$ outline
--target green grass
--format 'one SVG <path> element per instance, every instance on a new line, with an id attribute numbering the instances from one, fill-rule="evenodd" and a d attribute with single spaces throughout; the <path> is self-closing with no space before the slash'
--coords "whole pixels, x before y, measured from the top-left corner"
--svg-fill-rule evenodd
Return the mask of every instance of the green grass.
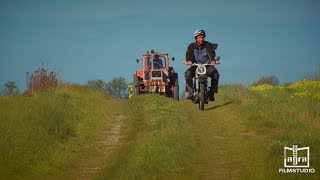
<path id="1" fill-rule="evenodd" d="M 197 165 L 197 159 L 192 156 L 197 148 L 198 141 L 193 132 L 192 126 L 194 120 L 188 118 L 189 112 L 184 112 L 185 109 L 181 107 L 179 102 L 174 101 L 167 98 L 154 95 L 147 95 L 133 98 L 126 102 L 123 108 L 127 108 L 127 117 L 125 120 L 126 127 L 123 129 L 124 143 L 119 151 L 115 152 L 113 158 L 108 162 L 104 172 L 104 178 L 135 177 L 149 177 L 158 176 L 162 177 L 185 174 L 184 175 L 192 174 Z"/>
<path id="2" fill-rule="evenodd" d="M 0 102 L 0 171 L 1 177 L 53 177 L 70 178 L 69 172 L 77 172 L 76 165 L 83 162 L 95 167 L 99 164 L 103 171 L 95 175 L 96 179 L 113 179 L 126 178 L 135 179 L 158 178 L 162 179 L 175 178 L 242 179 L 281 179 L 291 178 L 304 179 L 320 179 L 320 139 L 320 100 L 312 96 L 302 97 L 294 96 L 294 90 L 276 88 L 264 91 L 251 91 L 240 85 L 222 85 L 214 103 L 207 105 L 205 111 L 199 111 L 197 106 L 189 101 L 177 101 L 157 95 L 144 95 L 120 102 L 114 99 L 108 99 L 102 94 L 88 88 L 75 86 L 63 86 L 40 93 L 30 97 L 17 96 L 1 97 Z M 310 146 L 311 168 L 317 169 L 315 174 L 279 174 L 278 169 L 283 167 L 283 146 L 291 147 L 296 144 L 300 147 Z M 111 127 L 119 116 L 123 116 L 119 143 L 107 156 L 101 152 L 105 150 L 86 145 L 103 138 L 102 131 L 107 127 Z M 105 116 L 111 117 L 106 126 Z"/>
<path id="3" fill-rule="evenodd" d="M 88 88 L 74 85 L 65 85 L 50 89 L 43 92 L 35 94 L 30 97 L 26 97 L 21 95 L 13 96 L 0 97 L 0 171 L 1 177 L 11 177 L 11 178 L 55 176 L 73 166 L 81 156 L 90 154 L 89 150 L 82 148 L 87 144 L 99 137 L 99 133 L 102 127 L 103 120 L 106 110 L 114 100 L 109 100 L 101 93 Z"/>
<path id="4" fill-rule="evenodd" d="M 240 85 L 224 86 L 221 96 L 227 99 L 231 99 L 237 102 L 232 110 L 235 112 L 239 124 L 232 127 L 236 133 L 243 132 L 238 136 L 234 135 L 236 141 L 233 146 L 237 148 L 237 153 L 241 153 L 239 159 L 241 159 L 243 167 L 247 167 L 241 170 L 244 174 L 239 177 L 252 178 L 263 178 L 267 179 L 274 178 L 319 178 L 319 171 L 320 164 L 318 160 L 320 156 L 320 141 L 318 137 L 320 137 L 320 100 L 313 97 L 293 97 L 294 92 L 290 90 L 283 90 L 275 89 L 264 91 L 253 92 L 248 90 Z M 284 146 L 291 147 L 294 143 L 301 147 L 309 146 L 310 150 L 311 168 L 317 169 L 315 174 L 279 174 L 277 170 L 283 167 L 283 150 Z"/>
<path id="5" fill-rule="evenodd" d="M 188 177 L 201 178 L 240 179 L 318 178 L 320 165 L 318 161 L 320 153 L 319 129 L 320 125 L 319 101 L 310 97 L 300 98 L 291 98 L 293 92 L 284 90 L 273 90 L 261 92 L 252 92 L 242 85 L 226 85 L 221 87 L 220 91 L 217 95 L 217 101 L 208 105 L 206 111 L 197 111 L 197 106 L 188 101 L 176 102 L 169 99 L 155 95 L 151 95 L 136 97 L 126 102 L 124 108 L 128 109 L 127 113 L 126 126 L 122 133 L 124 143 L 119 151 L 115 152 L 112 159 L 108 162 L 103 175 L 99 178 L 131 178 L 135 179 L 155 177 L 164 179 L 176 177 L 184 178 Z M 317 169 L 315 174 L 279 174 L 278 169 L 283 167 L 283 150 L 284 146 L 292 147 L 293 144 L 297 144 L 301 147 L 310 146 L 311 150 L 311 168 Z"/>

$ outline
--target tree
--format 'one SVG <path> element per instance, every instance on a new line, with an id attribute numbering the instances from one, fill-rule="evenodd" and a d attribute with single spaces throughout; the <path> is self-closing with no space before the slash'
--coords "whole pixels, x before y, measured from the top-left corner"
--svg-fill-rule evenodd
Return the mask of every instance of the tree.
<path id="1" fill-rule="evenodd" d="M 106 83 L 105 88 L 106 92 L 110 95 L 118 97 L 119 99 L 123 99 L 127 98 L 127 90 L 128 86 L 126 81 L 125 78 L 121 77 L 114 77 L 111 82 Z"/>
<path id="2" fill-rule="evenodd" d="M 99 79 L 97 80 L 89 80 L 87 83 L 89 87 L 99 90 L 105 91 L 105 86 L 106 84 L 103 80 Z"/>
<path id="3" fill-rule="evenodd" d="M 19 93 L 19 89 L 15 82 L 13 81 L 7 81 L 5 84 L 5 88 L 3 90 L 2 94 L 5 95 L 15 95 Z"/>

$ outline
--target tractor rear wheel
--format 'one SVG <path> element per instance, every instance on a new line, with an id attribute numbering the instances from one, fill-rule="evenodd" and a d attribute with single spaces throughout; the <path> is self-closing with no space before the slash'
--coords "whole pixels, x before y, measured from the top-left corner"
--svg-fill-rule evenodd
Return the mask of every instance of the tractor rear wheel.
<path id="1" fill-rule="evenodd" d="M 174 87 L 174 91 L 173 98 L 174 100 L 179 101 L 179 85 L 175 85 Z"/>
<path id="2" fill-rule="evenodd" d="M 134 91 L 133 96 L 138 96 L 140 93 L 139 83 L 138 76 L 135 74 L 133 74 L 133 81 Z"/>
<path id="3" fill-rule="evenodd" d="M 173 90 L 173 99 L 179 101 L 179 86 L 178 75 L 176 72 L 173 76 L 173 84 L 174 82 L 173 87 L 174 87 Z"/>
<path id="4" fill-rule="evenodd" d="M 138 77 L 136 74 L 133 74 L 133 85 L 136 86 L 134 87 L 139 86 L 139 82 Z"/>
<path id="5" fill-rule="evenodd" d="M 134 89 L 134 96 L 138 96 L 140 94 L 140 90 L 139 86 L 136 86 Z"/>

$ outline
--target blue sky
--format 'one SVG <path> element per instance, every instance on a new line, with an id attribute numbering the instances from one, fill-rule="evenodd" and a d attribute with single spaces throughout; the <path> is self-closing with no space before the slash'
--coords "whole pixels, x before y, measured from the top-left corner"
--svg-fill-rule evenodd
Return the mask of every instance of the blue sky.
<path id="1" fill-rule="evenodd" d="M 221 64 L 218 68 L 221 73 L 221 83 L 250 83 L 264 75 L 277 75 L 281 82 L 298 80 L 303 74 L 310 72 L 320 65 L 319 51 L 320 31 L 320 0 L 217 0 L 206 1 L 198 0 L 170 1 L 166 0 L 158 1 L 81 1 L 32 1 L 0 1 L 0 88 L 8 79 L 17 82 L 20 88 L 24 89 L 26 85 L 25 73 L 32 71 L 41 66 L 41 60 L 62 71 L 61 78 L 66 81 L 81 83 L 94 79 L 103 79 L 107 81 L 116 76 L 123 76 L 130 82 L 134 71 L 141 68 L 141 64 L 136 64 L 135 59 L 140 58 L 142 53 L 152 48 L 161 52 L 168 52 L 170 57 L 175 56 L 176 61 L 171 63 L 177 70 L 180 76 L 180 82 L 184 81 L 183 77 L 186 67 L 181 65 L 181 61 L 185 60 L 185 52 L 188 44 L 194 41 L 193 32 L 198 29 L 205 29 L 207 33 L 207 40 L 219 44 L 217 53 L 221 58 Z"/>

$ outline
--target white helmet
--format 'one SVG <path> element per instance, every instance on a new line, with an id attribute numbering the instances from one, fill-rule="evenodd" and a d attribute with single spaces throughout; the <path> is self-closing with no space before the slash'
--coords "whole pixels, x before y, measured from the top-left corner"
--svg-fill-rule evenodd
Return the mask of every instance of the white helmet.
<path id="1" fill-rule="evenodd" d="M 196 40 L 197 36 L 201 35 L 205 37 L 206 37 L 206 34 L 204 30 L 197 30 L 196 32 L 195 30 L 194 37 Z"/>

